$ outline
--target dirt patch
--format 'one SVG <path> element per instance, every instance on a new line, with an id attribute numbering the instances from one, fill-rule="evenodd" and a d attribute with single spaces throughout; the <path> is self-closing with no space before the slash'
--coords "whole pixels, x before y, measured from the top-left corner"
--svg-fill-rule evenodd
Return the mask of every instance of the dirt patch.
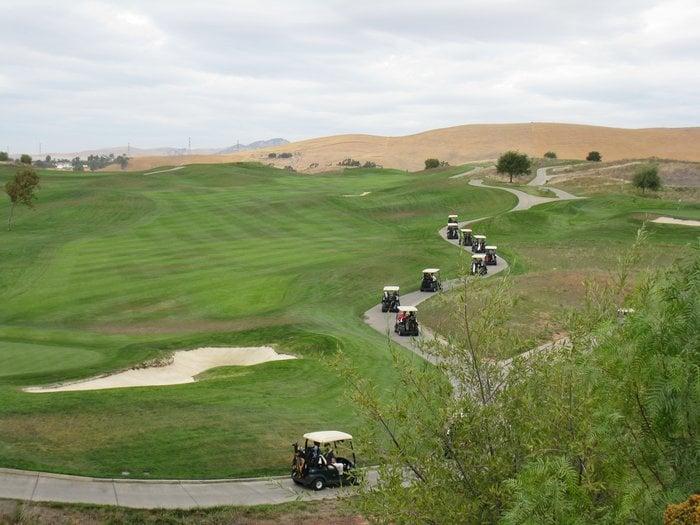
<path id="1" fill-rule="evenodd" d="M 197 375 L 212 368 L 227 366 L 250 366 L 272 361 L 296 359 L 293 355 L 279 354 L 271 347 L 206 347 L 193 350 L 175 352 L 165 363 L 155 363 L 150 366 L 140 365 L 136 368 L 96 378 L 53 386 L 24 388 L 24 392 L 41 393 L 94 390 L 118 388 L 174 385 L 194 382 Z"/>

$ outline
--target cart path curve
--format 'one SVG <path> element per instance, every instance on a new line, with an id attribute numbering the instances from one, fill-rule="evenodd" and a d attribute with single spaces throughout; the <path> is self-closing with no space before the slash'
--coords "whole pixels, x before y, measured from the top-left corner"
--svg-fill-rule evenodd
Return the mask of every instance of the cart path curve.
<path id="1" fill-rule="evenodd" d="M 288 476 L 260 478 L 209 480 L 137 480 L 83 477 L 4 468 L 0 468 L 0 498 L 14 499 L 30 501 L 115 505 L 124 507 L 149 509 L 160 508 L 171 508 L 185 509 L 226 505 L 248 506 L 266 504 L 275 504 L 301 500 L 335 498 L 346 494 L 353 489 L 326 489 L 320 492 L 315 492 L 296 486 Z M 390 325 L 391 314 L 381 314 L 381 306 L 377 305 L 365 313 L 365 321 L 382 334 L 389 333 L 394 341 L 424 357 L 411 342 L 410 338 L 400 338 L 394 335 Z M 561 199 L 536 197 L 515 189 L 487 186 L 480 180 L 471 180 L 469 184 L 479 187 L 486 187 L 508 191 L 518 197 L 518 203 L 511 211 L 524 210 L 539 204 Z M 405 304 L 418 304 L 434 294 L 417 291 L 401 296 Z M 507 269 L 507 261 L 499 256 L 498 265 L 489 267 L 489 276 Z M 369 483 L 376 483 L 377 471 L 368 469 L 368 479 Z M 442 283 L 445 289 L 456 286 L 458 279 Z M 460 222 L 461 226 L 478 222 L 489 217 Z M 446 240 L 446 227 L 440 230 L 440 235 Z M 579 197 L 568 194 L 562 200 Z M 538 349 L 551 347 L 553 343 L 547 343 Z M 458 245 L 457 240 L 447 240 L 453 244 Z"/>
<path id="2" fill-rule="evenodd" d="M 371 308 L 364 313 L 364 321 L 370 326 L 379 332 L 387 336 L 394 342 L 410 350 L 425 359 L 435 364 L 435 360 L 418 349 L 422 341 L 431 339 L 435 336 L 427 327 L 421 326 L 420 335 L 416 338 L 396 335 L 393 329 L 394 314 L 381 312 L 381 303 Z M 471 186 L 503 190 L 515 195 L 518 199 L 517 205 L 506 213 L 528 209 L 540 204 L 562 200 L 571 200 L 580 198 L 558 189 L 558 198 L 542 197 L 534 196 L 517 189 L 497 186 L 488 186 L 479 179 L 468 181 Z M 401 304 L 416 306 L 434 295 L 434 293 L 428 292 L 416 291 L 401 295 Z M 508 262 L 499 255 L 496 266 L 489 266 L 487 277 L 503 271 L 508 267 Z M 445 240 L 471 253 L 471 248 L 460 246 L 458 240 L 446 239 L 446 226 L 439 230 L 439 235 Z M 443 290 L 448 291 L 460 283 L 459 278 L 443 282 Z M 458 223 L 461 227 L 479 222 L 490 217 L 484 217 Z M 550 347 L 552 343 L 547 343 L 540 348 Z M 511 360 L 505 360 L 504 365 L 508 364 Z M 492 238 L 490 241 L 497 245 Z"/>

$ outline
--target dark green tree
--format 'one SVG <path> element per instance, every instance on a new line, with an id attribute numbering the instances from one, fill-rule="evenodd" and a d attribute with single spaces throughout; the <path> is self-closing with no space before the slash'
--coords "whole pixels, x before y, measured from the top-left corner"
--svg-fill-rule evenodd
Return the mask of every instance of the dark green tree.
<path id="1" fill-rule="evenodd" d="M 31 164 L 32 162 L 32 158 L 30 155 L 26 154 L 22 154 L 20 158 L 20 162 L 23 164 Z"/>
<path id="2" fill-rule="evenodd" d="M 8 220 L 8 231 L 11 230 L 14 224 L 14 213 L 17 205 L 24 205 L 30 208 L 34 206 L 33 202 L 36 198 L 35 192 L 39 185 L 39 177 L 31 166 L 22 166 L 17 169 L 14 177 L 5 184 L 5 191 L 9 197 L 11 202 Z"/>
<path id="3" fill-rule="evenodd" d="M 587 161 L 601 162 L 602 158 L 601 154 L 597 151 L 593 151 L 589 152 L 586 158 Z"/>
<path id="4" fill-rule="evenodd" d="M 551 159 L 555 159 L 557 158 L 557 154 L 553 151 L 549 151 L 544 154 L 544 158 Z"/>
<path id="5" fill-rule="evenodd" d="M 425 169 L 433 169 L 439 167 L 440 167 L 440 163 L 439 159 L 435 158 L 429 158 L 425 160 Z"/>
<path id="6" fill-rule="evenodd" d="M 648 189 L 654 191 L 658 191 L 661 187 L 661 179 L 658 173 L 658 167 L 654 165 L 649 165 L 638 170 L 635 174 L 632 182 L 634 186 L 642 190 L 642 194 Z"/>
<path id="7" fill-rule="evenodd" d="M 513 177 L 516 177 L 530 173 L 531 162 L 526 154 L 522 154 L 516 151 L 507 151 L 499 157 L 497 164 L 497 172 L 501 174 L 506 173 L 510 176 L 510 182 L 513 183 Z"/>
<path id="8" fill-rule="evenodd" d="M 0 161 L 7 161 L 9 160 L 9 156 L 7 152 L 1 151 L 0 152 Z"/>

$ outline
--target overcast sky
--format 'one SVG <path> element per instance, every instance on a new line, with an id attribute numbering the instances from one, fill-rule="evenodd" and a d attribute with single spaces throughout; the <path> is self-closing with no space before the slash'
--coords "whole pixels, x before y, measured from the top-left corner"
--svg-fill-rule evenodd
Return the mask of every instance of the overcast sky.
<path id="1" fill-rule="evenodd" d="M 238 0 L 158 1 L 0 0 L 0 102 L 0 149 L 35 152 L 41 140 L 44 151 L 63 151 L 130 144 L 142 147 L 185 146 L 190 135 L 195 147 L 221 146 L 273 137 L 293 140 L 347 132 L 401 135 L 434 128 L 469 123 L 556 121 L 631 127 L 700 125 L 700 0 L 537 0 L 429 1 Z"/>

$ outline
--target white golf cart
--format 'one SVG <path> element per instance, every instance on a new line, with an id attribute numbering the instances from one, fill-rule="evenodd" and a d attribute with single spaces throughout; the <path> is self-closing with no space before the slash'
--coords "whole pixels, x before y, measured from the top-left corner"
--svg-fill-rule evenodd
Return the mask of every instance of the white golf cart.
<path id="1" fill-rule="evenodd" d="M 472 236 L 472 229 L 467 228 L 463 228 L 459 230 L 461 235 L 460 244 L 463 246 L 471 246 L 473 241 Z"/>
<path id="2" fill-rule="evenodd" d="M 400 290 L 399 286 L 384 286 L 381 304 L 381 311 L 385 313 L 390 312 L 396 313 L 400 305 L 399 290 Z"/>
<path id="3" fill-rule="evenodd" d="M 422 271 L 422 279 L 420 289 L 420 291 L 425 292 L 436 292 L 442 289 L 441 284 L 439 276 L 439 268 L 427 268 Z"/>
<path id="4" fill-rule="evenodd" d="M 485 256 L 484 263 L 487 265 L 497 265 L 497 257 L 496 252 L 498 247 L 494 245 L 486 245 L 485 248 Z"/>
<path id="5" fill-rule="evenodd" d="M 399 336 L 412 336 L 417 337 L 419 334 L 419 328 L 416 315 L 418 310 L 415 306 L 399 306 L 396 318 L 394 330 Z"/>
<path id="6" fill-rule="evenodd" d="M 446 232 L 447 239 L 458 239 L 459 237 L 459 228 L 457 223 L 449 223 L 448 221 L 447 226 L 447 234 Z"/>
<path id="7" fill-rule="evenodd" d="M 484 262 L 485 254 L 472 254 L 471 272 L 470 270 L 471 275 L 479 275 L 483 276 L 487 274 L 487 268 Z"/>
<path id="8" fill-rule="evenodd" d="M 448 224 L 453 223 L 458 223 L 458 215 L 456 214 L 451 214 L 449 215 L 448 216 Z"/>
<path id="9" fill-rule="evenodd" d="M 354 471 L 356 460 L 352 444 L 352 436 L 344 432 L 336 431 L 318 431 L 304 434 L 304 447 L 299 447 L 297 442 L 293 444 L 294 452 L 291 475 L 294 482 L 317 491 L 321 490 L 328 486 L 354 485 L 357 481 Z"/>
<path id="10" fill-rule="evenodd" d="M 486 239 L 486 235 L 473 235 L 472 248 L 473 253 L 485 253 Z"/>

